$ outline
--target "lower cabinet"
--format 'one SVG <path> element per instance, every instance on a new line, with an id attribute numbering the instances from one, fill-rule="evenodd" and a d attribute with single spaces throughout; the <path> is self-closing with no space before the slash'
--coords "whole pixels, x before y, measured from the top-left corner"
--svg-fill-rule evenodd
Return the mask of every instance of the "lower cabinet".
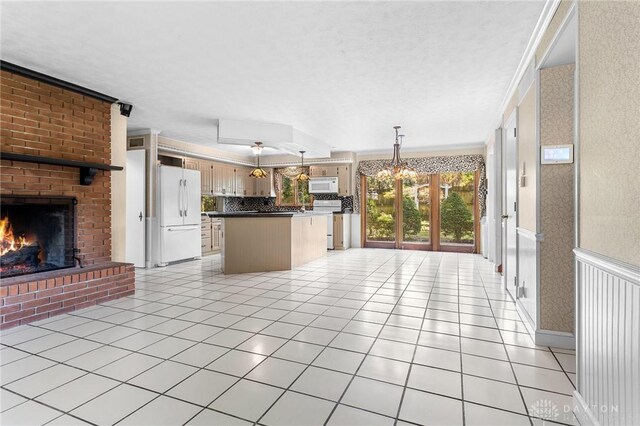
<path id="1" fill-rule="evenodd" d="M 212 220 L 212 224 L 211 227 L 212 231 L 212 235 L 211 248 L 213 253 L 218 253 L 221 249 L 221 238 L 222 228 L 220 220 Z"/>
<path id="2" fill-rule="evenodd" d="M 218 219 L 213 219 L 207 216 L 201 216 L 201 231 L 202 241 L 201 246 L 202 252 L 202 256 L 213 254 L 220 252 L 221 234 L 221 221 Z"/>
<path id="3" fill-rule="evenodd" d="M 333 213 L 333 228 L 334 250 L 345 250 L 350 248 L 351 244 L 350 238 L 351 234 L 351 215 L 349 214 Z"/>

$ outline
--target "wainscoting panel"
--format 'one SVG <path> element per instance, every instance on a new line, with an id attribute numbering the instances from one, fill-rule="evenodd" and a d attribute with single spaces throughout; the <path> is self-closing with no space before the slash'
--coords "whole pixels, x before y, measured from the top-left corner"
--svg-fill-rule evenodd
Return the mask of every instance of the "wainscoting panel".
<path id="1" fill-rule="evenodd" d="M 518 259 L 518 283 L 521 288 L 518 297 L 518 301 L 524 309 L 529 318 L 525 318 L 530 322 L 532 330 L 538 330 L 538 292 L 539 281 L 538 274 L 539 238 L 537 234 L 522 228 L 517 228 L 519 254 Z"/>
<path id="2" fill-rule="evenodd" d="M 640 273 L 639 269 L 582 249 L 575 249 L 578 272 L 578 287 L 577 291 L 578 315 L 577 333 L 578 341 L 577 355 L 578 369 L 578 393 L 576 414 L 582 424 L 590 424 L 595 419 L 600 425 L 640 425 Z"/>

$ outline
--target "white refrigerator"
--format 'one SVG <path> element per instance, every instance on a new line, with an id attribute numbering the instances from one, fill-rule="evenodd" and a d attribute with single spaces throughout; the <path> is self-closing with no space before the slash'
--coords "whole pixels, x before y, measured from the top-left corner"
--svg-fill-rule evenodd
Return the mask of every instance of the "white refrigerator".
<path id="1" fill-rule="evenodd" d="M 159 266 L 164 266 L 171 262 L 201 257 L 201 192 L 200 171 L 160 165 L 158 170 L 160 194 L 159 199 L 160 209 L 160 255 Z"/>

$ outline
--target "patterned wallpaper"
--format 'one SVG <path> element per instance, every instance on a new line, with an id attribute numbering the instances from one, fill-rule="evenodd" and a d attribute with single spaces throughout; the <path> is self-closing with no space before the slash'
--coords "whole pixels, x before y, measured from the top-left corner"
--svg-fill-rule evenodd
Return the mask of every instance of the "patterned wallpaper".
<path id="1" fill-rule="evenodd" d="M 637 1 L 611 1 L 607 2 L 589 1 L 579 3 L 579 145 L 580 247 L 640 268 L 640 191 L 638 187 L 638 174 L 640 158 L 640 74 L 638 66 L 640 62 L 640 49 L 637 44 L 640 39 L 640 8 Z"/>
<path id="2" fill-rule="evenodd" d="M 574 234 L 574 164 L 540 165 L 540 232 L 545 236 L 540 245 L 540 328 L 547 330 L 574 332 L 574 264 L 573 260 Z M 540 74 L 540 145 L 572 144 L 574 135 L 573 131 L 574 115 L 574 80 L 575 64 L 543 69 Z"/>

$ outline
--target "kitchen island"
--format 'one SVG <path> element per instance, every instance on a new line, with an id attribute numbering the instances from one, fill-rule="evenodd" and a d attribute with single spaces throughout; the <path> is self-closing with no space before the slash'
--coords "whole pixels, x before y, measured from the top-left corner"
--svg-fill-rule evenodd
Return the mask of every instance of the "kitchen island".
<path id="1" fill-rule="evenodd" d="M 218 213 L 210 214 L 211 218 L 222 218 L 221 265 L 224 274 L 289 270 L 325 255 L 327 251 L 327 215 L 315 213 L 279 212 L 271 213 L 237 212 L 233 213 Z"/>

